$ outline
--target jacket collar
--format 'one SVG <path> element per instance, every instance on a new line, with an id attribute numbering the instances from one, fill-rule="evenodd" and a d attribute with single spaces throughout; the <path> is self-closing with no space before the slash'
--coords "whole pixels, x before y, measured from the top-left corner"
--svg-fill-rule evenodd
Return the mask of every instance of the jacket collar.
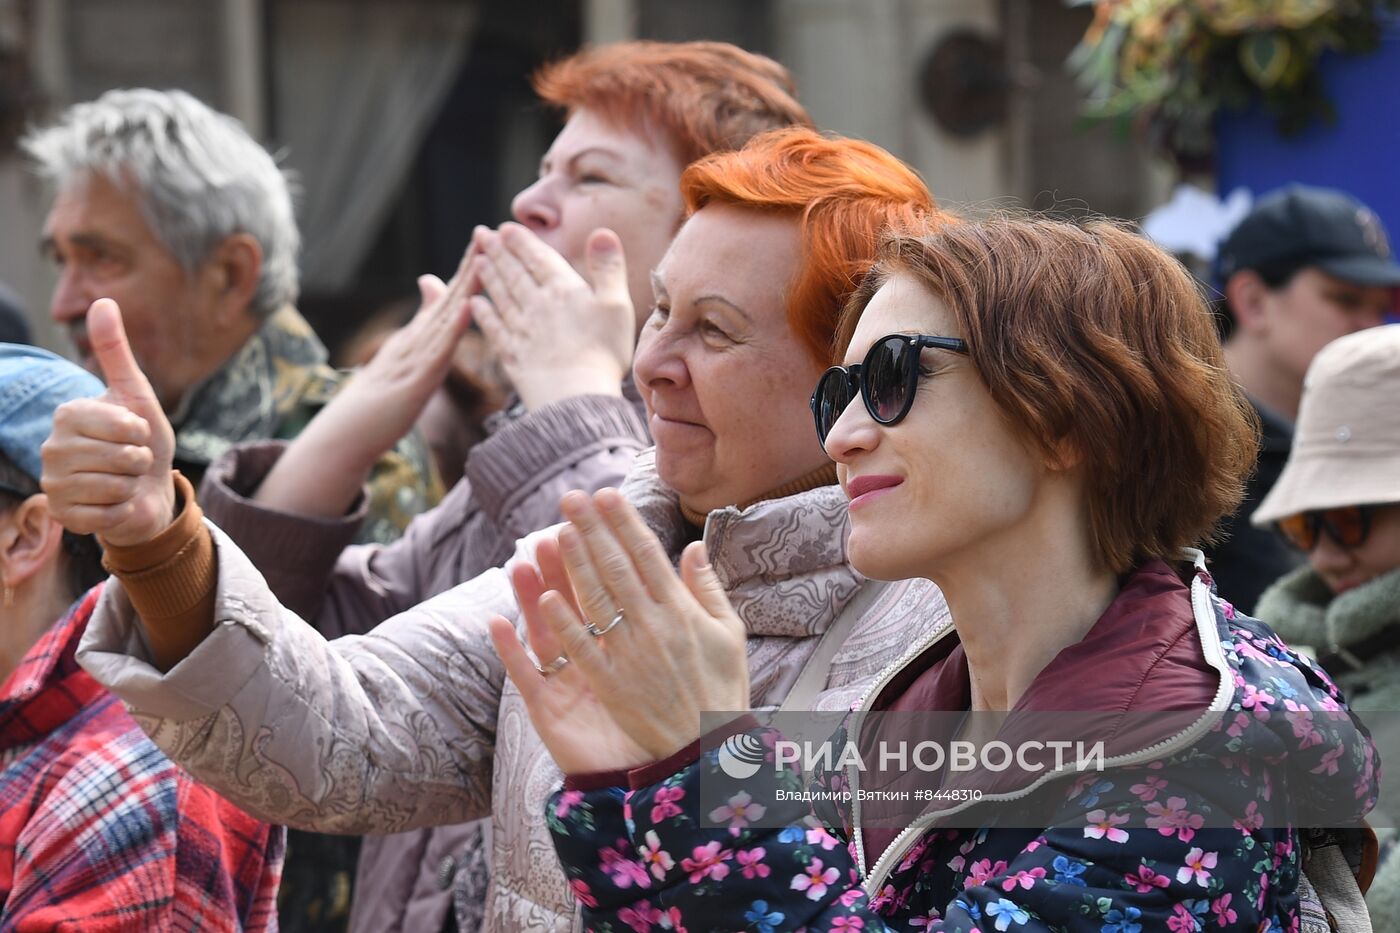
<path id="1" fill-rule="evenodd" d="M 20 664 L 0 686 L 0 751 L 29 744 L 42 738 L 72 718 L 95 696 L 103 691 L 101 685 L 77 665 L 75 653 L 103 587 L 100 583 L 70 608 L 63 618 L 45 633 L 26 654 Z"/>
<path id="2" fill-rule="evenodd" d="M 328 353 L 307 322 L 294 308 L 285 305 L 266 320 L 262 326 L 224 365 L 187 394 L 171 418 L 176 430 L 176 460 L 205 466 L 241 441 L 274 437 L 281 422 L 314 383 L 334 374 L 327 366 Z"/>
<path id="3" fill-rule="evenodd" d="M 782 498 L 759 502 L 745 508 L 729 507 L 710 512 L 703 534 L 709 558 L 737 613 L 748 622 L 750 635 L 804 637 L 822 633 L 866 582 L 847 562 L 848 502 L 838 486 L 830 485 Z M 621 490 L 641 513 L 674 560 L 693 536 L 693 527 L 683 518 L 678 495 L 663 483 L 657 473 L 654 447 L 639 454 Z"/>
<path id="4" fill-rule="evenodd" d="M 1262 595 L 1256 614 L 1267 622 L 1289 643 L 1314 646 L 1320 654 L 1344 657 L 1348 653 L 1363 661 L 1400 647 L 1400 568 L 1336 596 L 1310 567 L 1304 566 L 1285 577 Z"/>

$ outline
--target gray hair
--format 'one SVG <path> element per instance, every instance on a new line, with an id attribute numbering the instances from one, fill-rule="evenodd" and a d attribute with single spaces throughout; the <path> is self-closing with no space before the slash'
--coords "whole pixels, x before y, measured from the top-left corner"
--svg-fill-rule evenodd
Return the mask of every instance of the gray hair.
<path id="1" fill-rule="evenodd" d="M 186 92 L 132 89 L 108 91 L 96 100 L 72 106 L 50 127 L 30 131 L 20 143 L 26 154 L 34 160 L 38 173 L 62 186 L 79 171 L 99 172 L 121 187 L 136 189 L 142 210 L 154 233 L 190 275 L 220 242 L 234 233 L 245 233 L 256 239 L 263 251 L 262 273 L 251 305 L 260 318 L 297 299 L 300 238 L 293 212 L 290 180 L 235 118 L 216 112 Z"/>

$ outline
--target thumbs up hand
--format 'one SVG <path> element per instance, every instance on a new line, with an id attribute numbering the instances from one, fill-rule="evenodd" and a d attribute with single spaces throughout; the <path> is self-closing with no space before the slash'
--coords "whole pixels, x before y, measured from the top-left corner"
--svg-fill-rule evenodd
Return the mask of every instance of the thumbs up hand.
<path id="1" fill-rule="evenodd" d="M 93 352 L 108 388 L 101 398 L 69 401 L 55 411 L 53 432 L 41 449 L 44 470 L 40 482 L 49 500 L 50 511 L 66 529 L 79 534 L 96 534 L 103 545 L 131 546 L 148 542 L 171 524 L 174 518 L 175 494 L 171 473 L 175 444 L 173 431 L 151 386 L 132 355 L 117 304 L 110 299 L 100 299 L 92 304 L 86 319 Z"/>

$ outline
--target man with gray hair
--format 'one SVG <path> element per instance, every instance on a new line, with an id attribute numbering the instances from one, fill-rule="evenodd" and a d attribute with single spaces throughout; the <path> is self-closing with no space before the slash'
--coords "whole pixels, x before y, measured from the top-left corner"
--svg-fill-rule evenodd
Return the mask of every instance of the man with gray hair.
<path id="1" fill-rule="evenodd" d="M 86 369 L 99 373 L 85 325 L 89 308 L 98 297 L 117 300 L 131 348 L 175 430 L 174 464 L 197 489 L 208 464 L 243 441 L 294 438 L 333 397 L 343 378 L 327 364 L 327 351 L 293 305 L 298 295 L 297 257 L 300 241 L 287 180 L 270 155 L 232 118 L 214 111 L 184 91 L 116 90 L 68 109 L 54 125 L 32 132 L 22 142 L 23 149 L 58 190 L 43 230 L 42 248 L 59 266 L 50 315 L 68 332 Z M 279 903 L 282 929 L 301 933 L 344 929 L 359 841 L 291 832 Z M 441 492 L 426 446 L 415 431 L 378 458 L 370 472 L 358 542 L 387 543 L 398 538 L 413 516 L 435 504 Z M 284 555 L 289 567 L 299 564 L 301 542 L 291 540 Z"/>
<path id="2" fill-rule="evenodd" d="M 100 296 L 117 300 L 134 354 L 176 430 L 176 465 L 197 486 L 207 465 L 240 441 L 293 438 L 332 397 L 342 378 L 327 365 L 327 351 L 293 305 L 298 295 L 297 257 L 300 241 L 287 179 L 269 154 L 237 122 L 182 91 L 114 90 L 68 109 L 54 125 L 30 133 L 21 143 L 40 174 L 56 183 L 56 197 L 44 227 L 42 248 L 59 266 L 50 314 L 69 334 L 85 367 L 96 371 L 85 323 L 89 305 Z M 386 542 L 397 537 L 414 514 L 433 504 L 439 492 L 422 440 L 413 434 L 380 460 L 370 481 L 371 496 L 360 540 Z"/>

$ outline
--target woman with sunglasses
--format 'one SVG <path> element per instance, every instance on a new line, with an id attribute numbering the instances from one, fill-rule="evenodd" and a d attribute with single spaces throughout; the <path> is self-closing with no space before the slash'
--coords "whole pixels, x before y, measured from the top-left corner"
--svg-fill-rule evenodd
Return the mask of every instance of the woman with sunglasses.
<path id="1" fill-rule="evenodd" d="M 548 811 L 558 853 L 584 904 L 588 929 L 793 930 L 1079 930 L 1115 933 L 1298 929 L 1302 836 L 1289 819 L 1317 816 L 1335 826 L 1355 824 L 1375 800 L 1373 750 L 1327 677 L 1215 594 L 1198 550 L 1182 555 L 1236 505 L 1258 441 L 1245 402 L 1228 377 L 1208 311 L 1189 273 L 1155 246 L 1113 224 L 1009 219 L 894 236 L 850 306 L 841 334 L 846 364 L 824 374 L 811 400 L 818 431 L 850 501 L 852 564 L 874 579 L 930 578 L 946 593 L 953 624 L 932 633 L 910 633 L 910 650 L 876 679 L 834 744 L 876 738 L 902 715 L 953 713 L 947 735 L 982 740 L 990 713 L 1007 712 L 997 739 L 1070 727 L 1105 742 L 1106 772 L 1017 756 L 1017 767 L 972 769 L 973 787 L 948 766 L 881 784 L 852 763 L 823 777 L 812 796 L 857 801 L 812 820 L 777 752 L 782 736 L 744 717 L 707 732 L 703 711 L 747 709 L 742 630 L 697 542 L 684 554 L 678 580 L 633 510 L 613 491 L 569 495 L 560 543 L 568 575 L 526 615 L 535 651 L 572 661 L 552 678 L 540 677 L 503 619 L 493 624 L 494 638 L 544 740 L 560 756 L 584 740 L 615 750 L 610 771 L 570 774 Z M 928 802 L 902 811 L 861 799 L 905 790 Z M 587 634 L 620 606 L 626 623 L 600 639 Z"/>
<path id="2" fill-rule="evenodd" d="M 708 156 L 687 167 L 681 186 L 690 213 L 654 274 L 655 304 L 640 335 L 633 369 L 657 446 L 637 460 L 624 486 L 674 559 L 691 540 L 707 540 L 730 599 L 749 624 L 748 665 L 738 671 L 758 703 L 844 710 L 914 632 L 946 623 L 947 607 L 925 580 L 880 587 L 853 571 L 845 559 L 846 509 L 834 472 L 806 421 L 809 388 L 827 364 L 841 305 L 873 262 L 880 229 L 925 215 L 942 217 L 917 174 L 887 152 L 867 143 L 793 128 L 761 135 L 739 151 Z M 326 640 L 276 601 L 247 559 L 220 530 L 200 523 L 197 504 L 187 501 L 170 524 L 171 471 L 154 455 L 143 464 L 143 491 L 100 513 L 120 553 L 160 550 L 154 583 L 190 598 L 182 615 L 162 614 L 151 574 L 118 573 L 99 606 L 80 660 L 146 717 L 151 734 L 189 769 L 256 815 L 319 831 L 380 833 L 491 817 L 493 842 L 489 929 L 568 931 L 573 923 L 574 896 L 553 855 L 541 811 L 560 773 L 536 735 L 493 647 L 486 625 L 494 613 L 519 614 L 505 570 L 490 570 L 386 621 L 367 636 Z M 99 460 L 71 476 L 56 465 L 55 448 L 114 453 L 85 432 L 94 422 L 120 434 L 126 410 L 60 411 L 46 455 L 45 483 L 63 488 L 62 515 L 93 523 L 93 511 L 81 505 L 112 493 Z M 555 751 L 568 770 L 593 770 L 619 751 L 582 733 L 571 756 Z M 105 303 L 88 314 L 95 345 L 120 341 Z M 515 575 L 518 597 L 531 606 L 544 587 L 524 568 Z M 537 536 L 518 545 L 552 568 L 553 536 Z M 556 652 L 537 656 L 542 677 L 568 666 Z M 626 623 L 610 612 L 596 630 L 608 638 Z M 171 653 L 172 640 L 195 646 Z"/>

